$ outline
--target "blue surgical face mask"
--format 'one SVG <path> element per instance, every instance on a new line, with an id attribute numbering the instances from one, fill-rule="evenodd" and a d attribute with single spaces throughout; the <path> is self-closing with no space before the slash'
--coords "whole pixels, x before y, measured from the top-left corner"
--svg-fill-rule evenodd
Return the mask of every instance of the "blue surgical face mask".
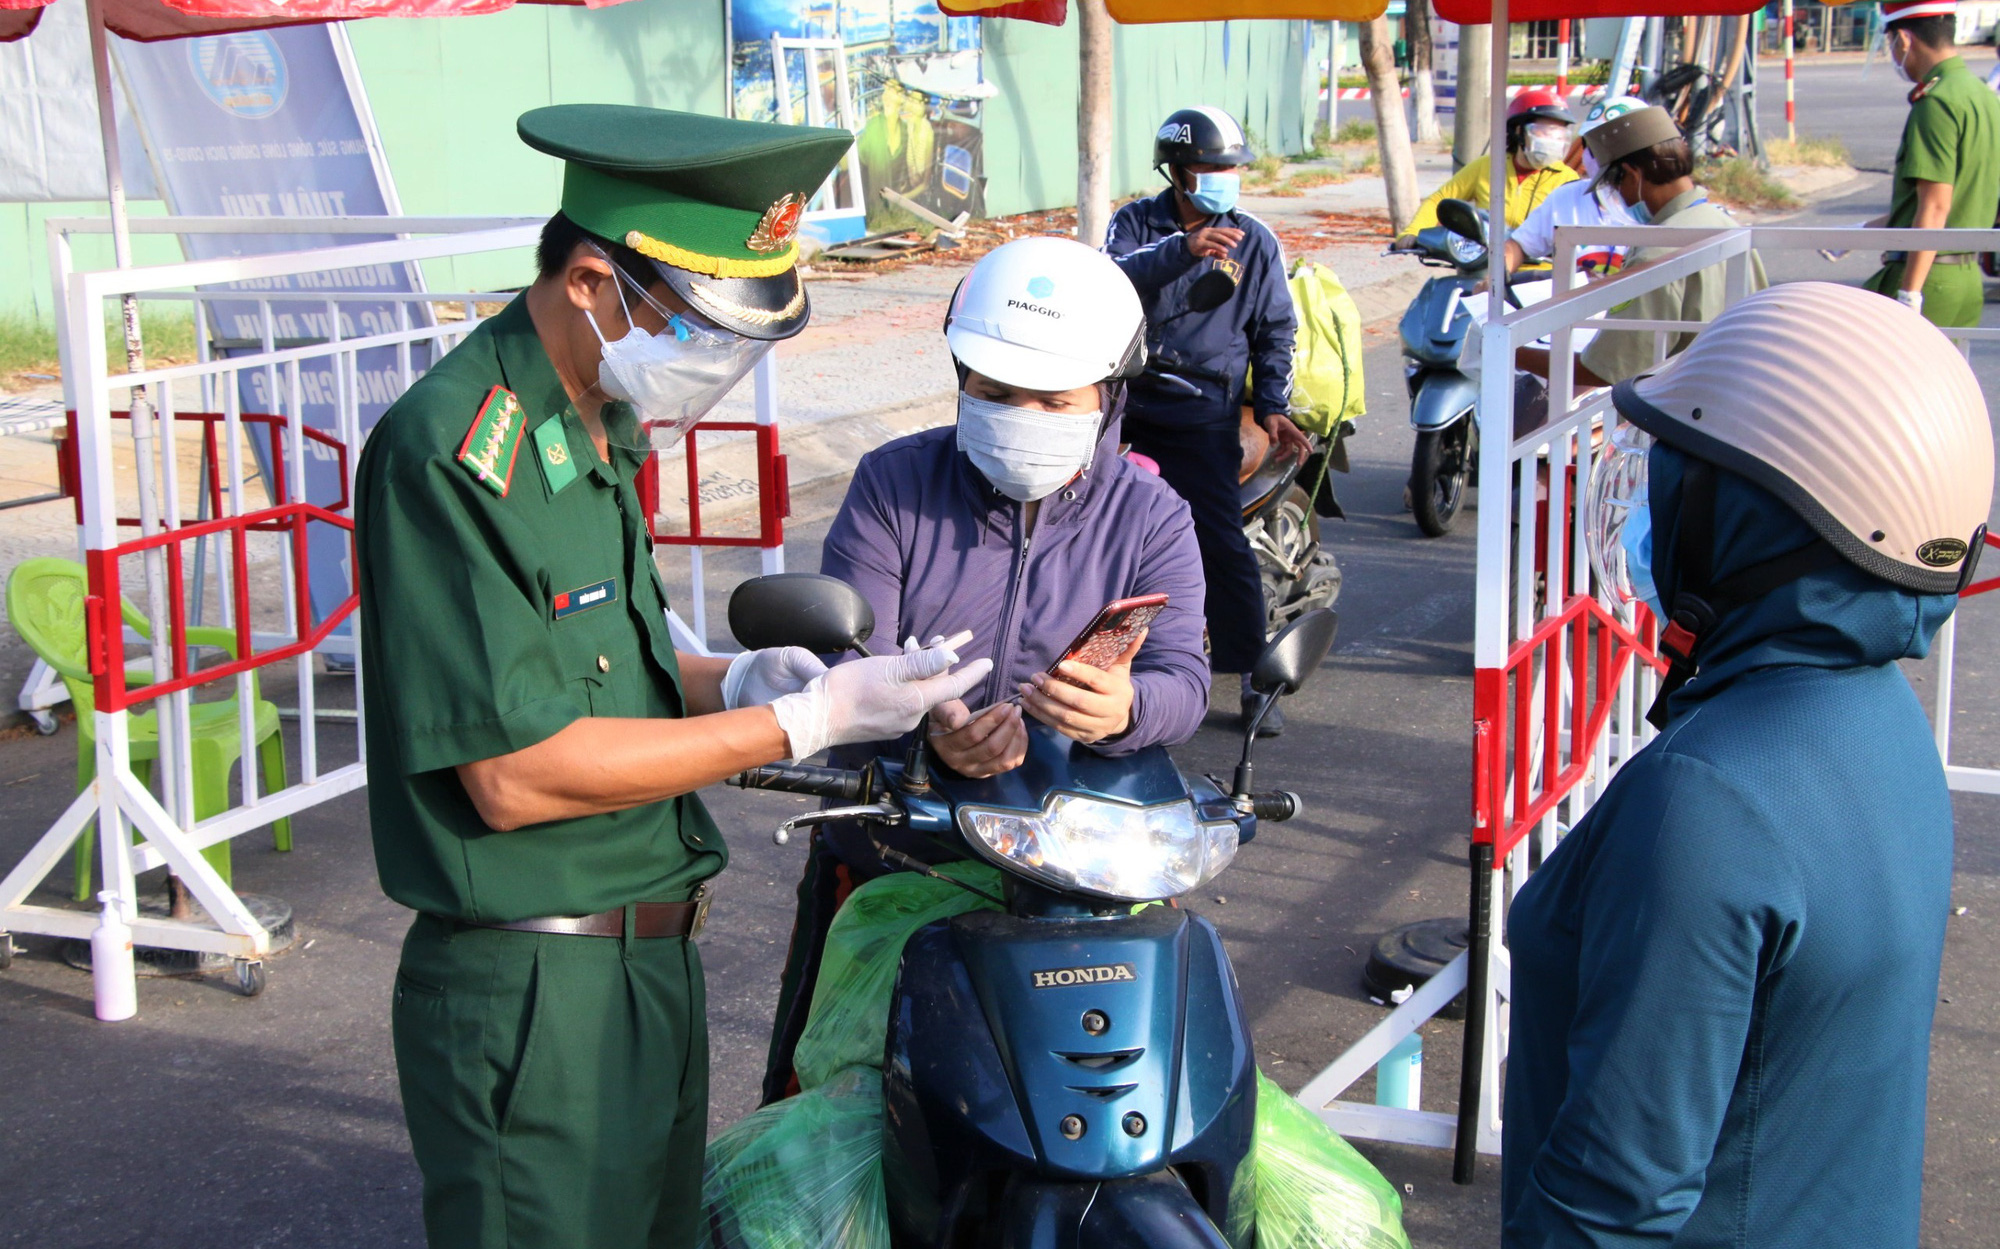
<path id="1" fill-rule="evenodd" d="M 1666 614 L 1659 598 L 1652 571 L 1652 537 L 1649 505 L 1643 500 L 1632 507 L 1630 514 L 1620 530 L 1619 541 L 1625 557 L 1626 575 L 1636 598 L 1645 602 L 1657 618 L 1665 622 Z"/>
<path id="2" fill-rule="evenodd" d="M 1240 175 L 1233 173 L 1200 173 L 1195 175 L 1195 189 L 1187 194 L 1189 199 L 1199 210 L 1212 214 L 1220 214 L 1232 211 L 1236 206 L 1240 189 Z"/>
<path id="3" fill-rule="evenodd" d="M 1638 202 L 1627 205 L 1628 211 L 1636 223 L 1643 225 L 1651 224 L 1653 220 L 1652 210 L 1642 197 Z"/>

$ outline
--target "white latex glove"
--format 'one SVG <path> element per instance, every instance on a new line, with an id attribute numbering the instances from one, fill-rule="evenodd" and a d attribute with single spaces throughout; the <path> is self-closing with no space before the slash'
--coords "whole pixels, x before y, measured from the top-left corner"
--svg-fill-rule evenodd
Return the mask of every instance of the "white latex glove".
<path id="1" fill-rule="evenodd" d="M 892 739 L 912 729 L 935 705 L 964 695 L 991 671 L 992 661 L 982 658 L 952 672 L 959 659 L 954 648 L 971 638 L 968 633 L 924 647 L 911 646 L 901 655 L 866 658 L 839 665 L 812 679 L 803 690 L 778 698 L 770 704 L 790 744 L 793 759 L 807 758 L 830 746 Z"/>
<path id="2" fill-rule="evenodd" d="M 780 697 L 801 691 L 814 679 L 827 671 L 826 665 L 817 656 L 801 647 L 790 646 L 744 652 L 733 659 L 724 677 L 721 689 L 725 710 L 767 705 Z"/>
<path id="3" fill-rule="evenodd" d="M 1923 295 L 1921 289 L 1917 290 L 1899 290 L 1895 297 L 1898 302 L 1920 314 L 1923 308 Z"/>

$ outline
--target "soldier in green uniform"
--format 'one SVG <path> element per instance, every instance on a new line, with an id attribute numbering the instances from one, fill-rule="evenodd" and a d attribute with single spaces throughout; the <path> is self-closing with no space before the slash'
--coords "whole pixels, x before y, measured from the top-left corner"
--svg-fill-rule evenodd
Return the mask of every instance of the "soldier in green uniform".
<path id="1" fill-rule="evenodd" d="M 380 880 L 389 896 L 418 912 L 404 945 L 391 1008 L 397 1065 L 431 1246 L 683 1247 L 698 1239 L 707 1085 L 705 1002 L 696 936 L 726 847 L 694 790 L 748 767 L 905 732 L 935 703 L 960 695 L 985 673 L 984 661 L 959 668 L 946 644 L 827 668 L 796 647 L 719 659 L 675 652 L 634 475 L 654 436 L 675 438 L 809 315 L 794 240 L 802 205 L 852 142 L 845 132 L 765 125 L 637 108 L 561 105 L 521 117 L 523 140 L 566 161 L 562 207 L 541 236 L 538 280 L 419 379 L 379 422 L 359 462 L 356 505 L 370 814 Z"/>
<path id="2" fill-rule="evenodd" d="M 1908 96 L 1911 106 L 1897 155 L 1890 211 L 1871 226 L 1992 229 L 2000 203 L 2000 98 L 1955 53 L 1955 0 L 1905 0 L 1882 5 L 1887 53 L 1900 76 L 1915 84 Z M 1867 288 L 1902 301 L 1938 326 L 1975 326 L 1979 322 L 1984 290 L 1975 252 L 1890 251 L 1883 255 L 1883 267 L 1867 280 Z"/>

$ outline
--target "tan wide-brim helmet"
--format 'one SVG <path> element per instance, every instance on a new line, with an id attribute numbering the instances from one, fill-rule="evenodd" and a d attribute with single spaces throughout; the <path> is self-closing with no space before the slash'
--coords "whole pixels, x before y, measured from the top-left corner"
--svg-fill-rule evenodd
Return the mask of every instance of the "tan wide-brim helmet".
<path id="1" fill-rule="evenodd" d="M 1731 306 L 1706 327 L 1686 350 L 1649 375 L 1617 384 L 1612 401 L 1625 418 L 1668 445 L 1746 477 L 1793 508 L 1841 555 L 1872 575 L 1919 593 L 1953 593 L 1992 506 L 1995 448 L 1986 403 L 1970 366 L 1950 340 L 1915 311 L 1874 293 L 1826 282 L 1796 282 L 1769 287 Z"/>

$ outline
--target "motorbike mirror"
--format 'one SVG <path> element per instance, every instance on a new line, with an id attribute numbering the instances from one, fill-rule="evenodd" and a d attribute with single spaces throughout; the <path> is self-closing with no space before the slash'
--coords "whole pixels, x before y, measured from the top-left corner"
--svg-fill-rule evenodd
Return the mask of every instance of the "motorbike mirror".
<path id="1" fill-rule="evenodd" d="M 729 626 L 738 643 L 749 650 L 795 645 L 820 654 L 862 651 L 876 624 L 872 606 L 857 590 L 837 578 L 813 573 L 782 573 L 758 577 L 740 584 L 731 595 L 728 608 Z"/>
<path id="2" fill-rule="evenodd" d="M 1455 234 L 1484 245 L 1488 242 L 1485 218 L 1476 207 L 1464 200 L 1446 199 L 1439 204 L 1437 212 L 1439 223 Z"/>
<path id="3" fill-rule="evenodd" d="M 1251 676 L 1252 688 L 1260 693 L 1281 696 L 1295 693 L 1320 666 L 1329 652 L 1337 635 L 1338 617 L 1334 610 L 1322 607 L 1302 614 L 1285 627 L 1266 647 L 1255 663 Z"/>

